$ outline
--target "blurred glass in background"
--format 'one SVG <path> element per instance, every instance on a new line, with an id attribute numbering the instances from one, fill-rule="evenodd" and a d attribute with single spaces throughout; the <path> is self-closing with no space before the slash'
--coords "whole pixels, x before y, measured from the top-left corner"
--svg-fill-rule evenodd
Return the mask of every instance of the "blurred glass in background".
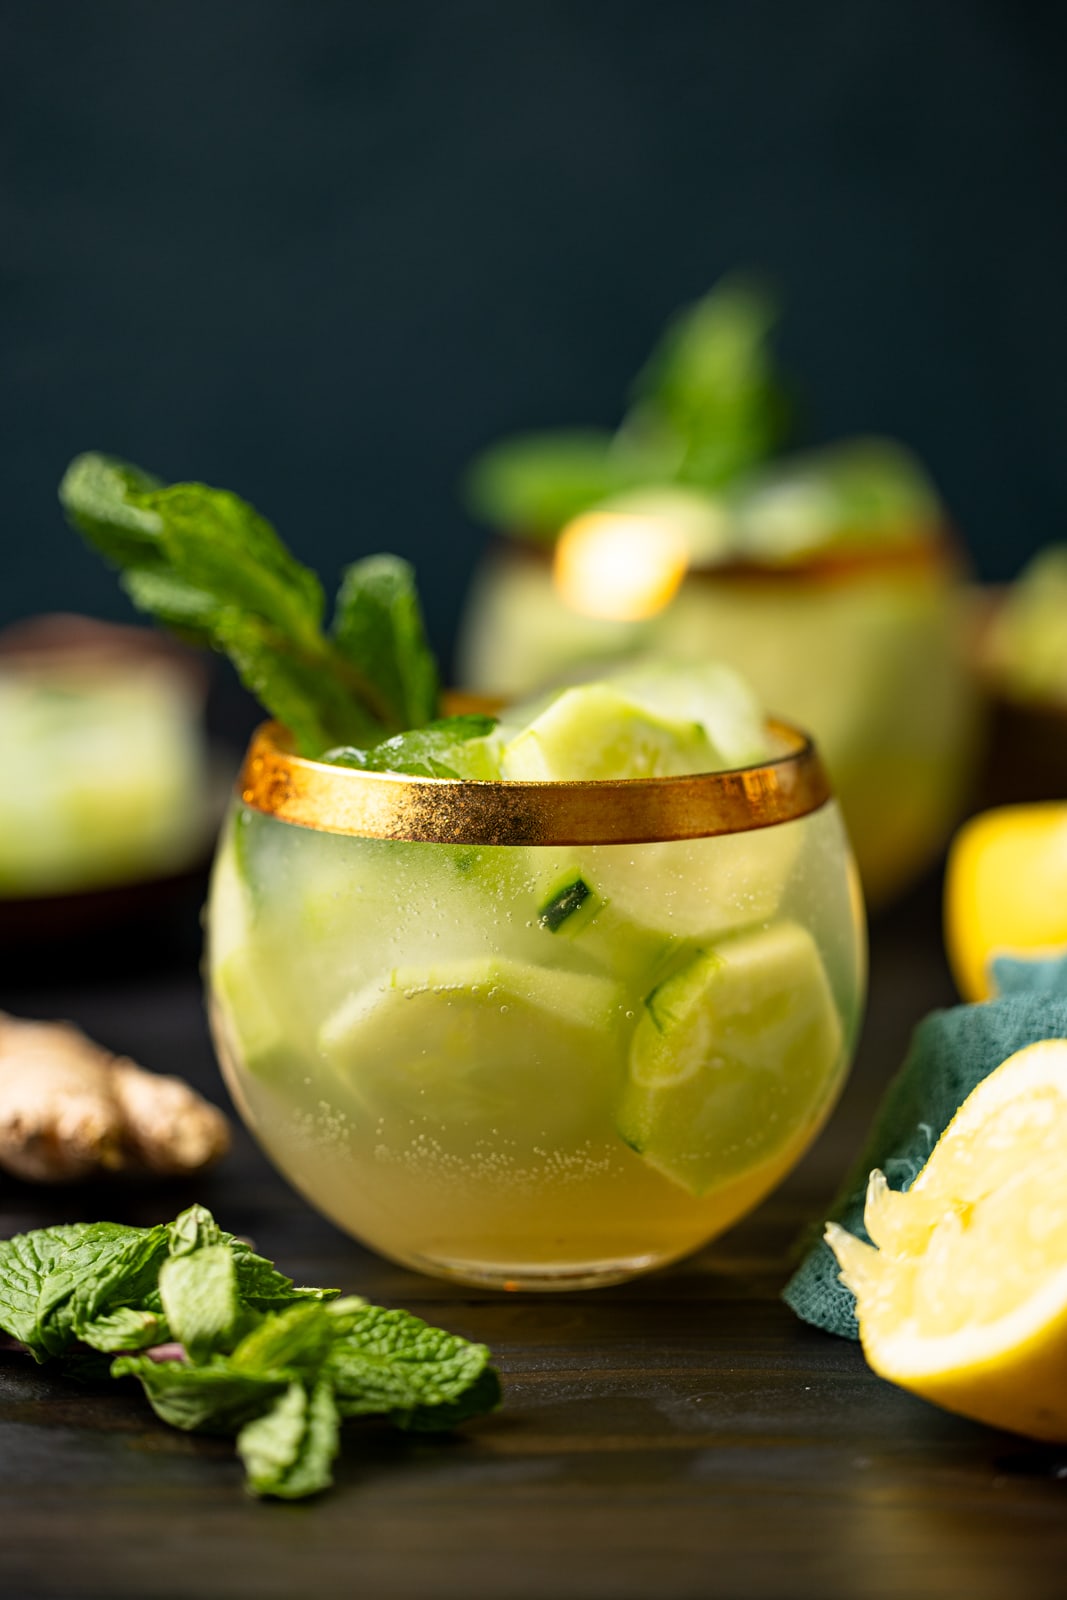
<path id="1" fill-rule="evenodd" d="M 202 724 L 206 674 L 199 664 L 147 629 L 117 627 L 74 615 L 36 618 L 0 633 L 0 754 L 4 775 L 0 790 L 0 897 L 7 899 L 62 895 L 172 876 L 203 858 L 218 820 L 217 806 L 210 801 L 209 764 Z"/>
<path id="2" fill-rule="evenodd" d="M 475 462 L 467 482 L 471 508 L 498 533 L 473 583 L 461 635 L 460 674 L 465 686 L 508 695 L 594 672 L 606 661 L 650 650 L 683 659 L 719 658 L 743 670 L 765 704 L 814 732 L 830 766 L 870 901 L 882 902 L 900 891 L 938 854 L 965 803 L 976 753 L 977 701 L 965 649 L 965 561 L 935 489 L 914 457 L 889 440 L 856 440 L 801 454 L 781 454 L 795 408 L 769 348 L 776 306 L 759 284 L 734 277 L 675 318 L 634 387 L 633 403 L 615 433 L 561 433 L 508 439 Z"/>

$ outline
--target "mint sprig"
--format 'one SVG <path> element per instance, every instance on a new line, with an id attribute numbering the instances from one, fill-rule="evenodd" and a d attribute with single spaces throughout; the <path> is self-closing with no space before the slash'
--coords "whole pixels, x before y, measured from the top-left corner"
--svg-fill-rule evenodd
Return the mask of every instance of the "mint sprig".
<path id="1" fill-rule="evenodd" d="M 299 752 L 312 757 L 335 745 L 373 746 L 385 738 L 433 719 L 437 703 L 437 671 L 425 634 L 411 567 L 395 556 L 374 555 L 344 570 L 330 630 L 324 632 L 325 596 L 317 576 L 293 558 L 268 521 L 234 493 L 195 483 L 164 484 L 143 470 L 102 454 L 78 456 L 67 469 L 58 494 L 69 519 L 95 549 L 122 572 L 121 582 L 136 605 L 185 639 L 229 655 L 245 685 L 292 734 Z"/>
<path id="2" fill-rule="evenodd" d="M 244 1242 L 221 1230 L 204 1207 L 194 1206 L 170 1224 L 142 1230 L 104 1222 L 46 1229 L 0 1242 L 0 1328 L 41 1361 L 58 1357 L 72 1373 L 91 1371 L 100 1351 L 112 1355 L 111 1376 L 137 1378 L 158 1417 L 183 1430 L 235 1435 L 251 1493 L 296 1499 L 328 1487 L 342 1419 L 379 1414 L 402 1428 L 444 1430 L 498 1405 L 501 1390 L 487 1348 L 438 1329 L 403 1311 L 375 1307 L 356 1297 L 338 1298 L 336 1289 L 299 1288 Z"/>
<path id="3" fill-rule="evenodd" d="M 328 752 L 326 757 L 331 763 L 361 770 L 400 773 L 408 775 L 451 779 L 490 776 L 490 771 L 469 770 L 472 764 L 464 759 L 463 745 L 484 739 L 496 725 L 496 718 L 478 713 L 465 713 L 430 722 L 425 726 L 393 737 L 368 750 L 344 747 Z"/>
<path id="4" fill-rule="evenodd" d="M 739 274 L 726 277 L 707 294 L 672 317 L 631 387 L 631 405 L 615 432 L 586 429 L 523 434 L 499 441 L 480 454 L 468 468 L 463 489 L 471 513 L 503 534 L 548 542 L 577 514 L 637 488 L 680 483 L 712 491 L 721 490 L 770 457 L 784 442 L 792 421 L 789 395 L 772 350 L 771 337 L 779 315 L 775 298 L 759 280 Z"/>

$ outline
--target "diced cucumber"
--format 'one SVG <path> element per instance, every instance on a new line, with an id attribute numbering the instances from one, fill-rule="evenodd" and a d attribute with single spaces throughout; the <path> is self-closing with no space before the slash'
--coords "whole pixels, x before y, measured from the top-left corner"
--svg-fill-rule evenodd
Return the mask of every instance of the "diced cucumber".
<path id="1" fill-rule="evenodd" d="M 657 929 L 646 927 L 618 913 L 609 901 L 593 887 L 587 868 L 579 868 L 565 851 L 551 852 L 545 850 L 530 853 L 538 858 L 538 874 L 535 878 L 538 928 L 560 941 L 564 941 L 610 975 L 632 984 L 652 984 L 663 971 L 679 942 Z"/>
<path id="2" fill-rule="evenodd" d="M 556 933 L 583 908 L 587 902 L 595 898 L 589 886 L 580 875 L 574 875 L 552 893 L 542 906 L 538 916 L 538 924 L 548 932 Z M 568 932 L 578 925 L 574 923 Z"/>
<path id="3" fill-rule="evenodd" d="M 730 938 L 701 953 L 649 995 L 631 1042 L 628 1082 L 619 1105 L 616 1127 L 622 1138 L 647 1161 L 693 1195 L 701 1195 L 766 1163 L 814 1124 L 835 1082 L 844 1037 L 823 964 L 810 933 L 793 922 Z"/>
<path id="4" fill-rule="evenodd" d="M 507 959 L 478 958 L 425 969 L 400 969 L 350 997 L 319 1030 L 319 1050 L 367 1112 L 403 1138 L 448 1132 L 449 1148 L 473 1153 L 485 1138 L 502 1139 L 528 1149 L 576 1139 L 602 1125 L 619 1090 L 623 1069 L 620 1039 L 624 996 L 621 987 L 605 977 L 552 970 Z"/>
<path id="5" fill-rule="evenodd" d="M 695 840 L 591 847 L 581 857 L 582 874 L 620 918 L 657 933 L 683 940 L 706 940 L 769 920 L 777 912 L 802 845 L 804 818 L 763 829 Z"/>
<path id="6" fill-rule="evenodd" d="M 674 721 L 643 711 L 604 683 L 565 689 L 501 750 L 501 773 L 506 779 L 557 780 L 643 778 L 712 770 L 723 763 L 701 724 L 695 721 Z"/>
<path id="7" fill-rule="evenodd" d="M 732 667 L 717 661 L 674 662 L 658 659 L 639 660 L 606 675 L 607 685 L 640 710 L 658 717 L 701 724 L 719 758 L 715 765 L 721 768 L 735 768 L 764 761 L 770 753 L 770 742 L 764 724 L 764 715 L 758 699 L 746 680 Z"/>

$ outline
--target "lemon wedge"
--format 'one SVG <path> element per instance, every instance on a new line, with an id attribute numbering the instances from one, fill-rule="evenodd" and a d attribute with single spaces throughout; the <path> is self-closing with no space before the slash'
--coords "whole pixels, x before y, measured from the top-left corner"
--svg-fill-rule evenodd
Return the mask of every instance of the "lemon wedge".
<path id="1" fill-rule="evenodd" d="M 876 1249 L 831 1222 L 825 1236 L 838 1259 L 843 1283 L 855 1293 L 862 1345 L 870 1365 L 881 1376 L 958 1414 L 1038 1439 L 1067 1443 L 1067 1147 L 1067 1039 L 1035 1042 L 1004 1061 L 963 1103 L 908 1192 L 891 1191 L 881 1171 L 872 1172 L 863 1219 Z"/>
<path id="2" fill-rule="evenodd" d="M 1062 953 L 1067 944 L 1067 803 L 1047 802 L 996 808 L 972 818 L 958 832 L 949 853 L 945 884 L 945 931 L 947 951 L 960 994 L 968 1001 L 986 1000 L 990 992 L 988 964 L 997 955 L 1017 955 L 1035 958 Z"/>

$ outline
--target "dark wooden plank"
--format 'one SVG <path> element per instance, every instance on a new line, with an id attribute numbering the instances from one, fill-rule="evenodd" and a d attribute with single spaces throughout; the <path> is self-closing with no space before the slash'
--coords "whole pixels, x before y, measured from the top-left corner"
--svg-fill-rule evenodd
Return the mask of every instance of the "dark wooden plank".
<path id="1" fill-rule="evenodd" d="M 975 1600 L 1061 1596 L 1067 1557 L 1067 1451 L 1040 1448 L 945 1415 L 875 1379 L 857 1347 L 803 1327 L 777 1299 L 793 1237 L 806 1216 L 819 1213 L 919 1015 L 951 997 L 938 946 L 935 902 L 927 895 L 877 929 L 871 1012 L 858 1066 L 832 1127 L 789 1184 L 733 1233 L 676 1269 L 615 1289 L 571 1296 L 507 1297 L 434 1282 L 377 1259 L 313 1214 L 273 1174 L 245 1138 L 224 1168 L 198 1186 L 198 1196 L 303 1281 L 331 1282 L 400 1305 L 493 1345 L 506 1379 L 505 1409 L 448 1440 L 404 1438 L 376 1425 L 349 1428 L 335 1492 L 306 1505 L 262 1505 L 247 1499 L 229 1443 L 184 1436 L 157 1423 L 133 1386 L 73 1387 L 15 1357 L 0 1361 L 0 1583 L 4 1595 L 153 1600 L 332 1593 L 504 1600 L 724 1597 L 925 1600 L 958 1591 Z M 220 1095 L 192 976 L 122 979 L 42 986 L 4 996 L 11 1010 L 73 1017 L 100 1037 L 166 1070 L 180 1070 Z M 193 1198 L 186 1185 L 42 1191 L 12 1184 L 3 1194 L 3 1232 L 81 1215 L 157 1220 Z"/>

